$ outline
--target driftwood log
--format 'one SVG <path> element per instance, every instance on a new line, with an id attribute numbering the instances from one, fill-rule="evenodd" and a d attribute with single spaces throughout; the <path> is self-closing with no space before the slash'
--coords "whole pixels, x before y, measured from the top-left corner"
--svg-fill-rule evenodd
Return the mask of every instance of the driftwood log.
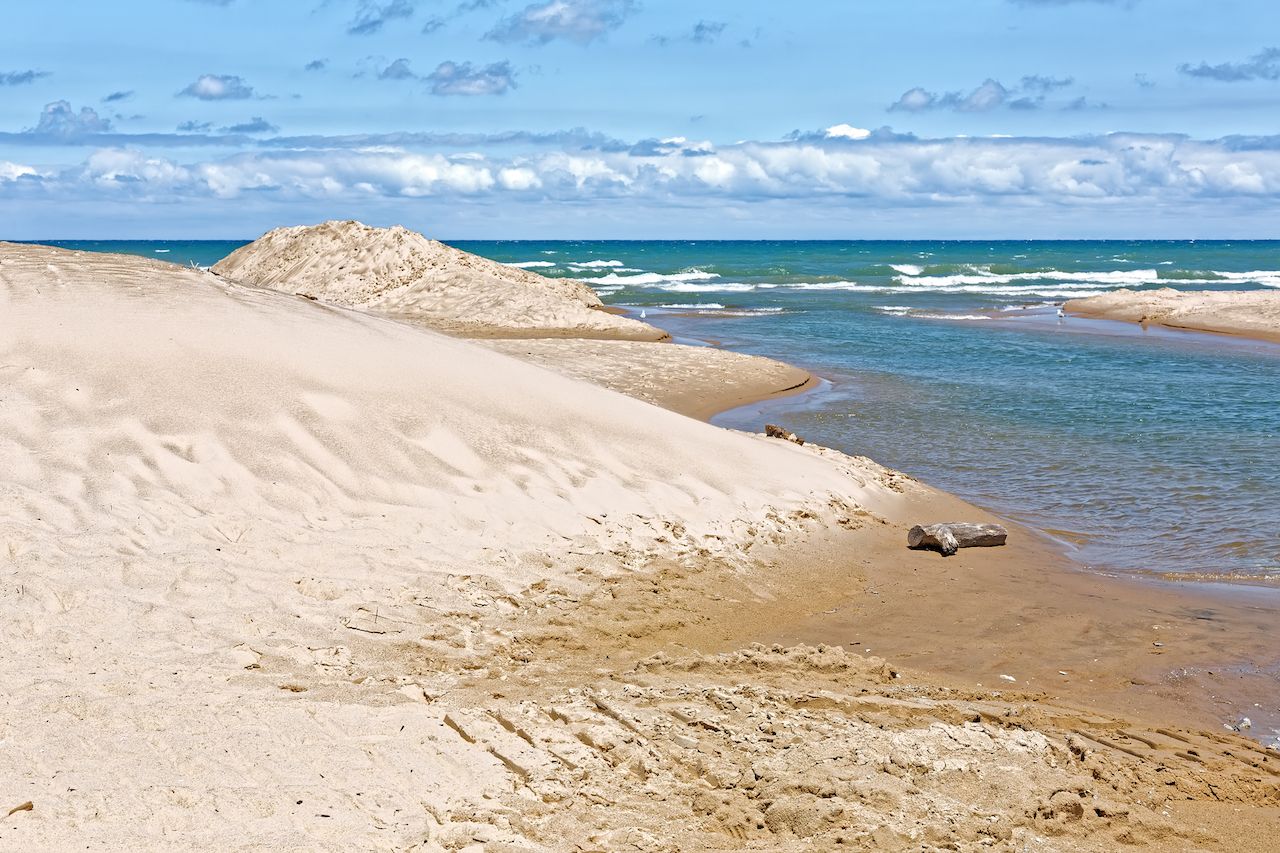
<path id="1" fill-rule="evenodd" d="M 952 556 L 959 548 L 1003 546 L 1007 537 L 1007 530 L 1000 525 L 953 522 L 936 524 L 927 526 L 916 525 L 908 532 L 908 547 L 914 549 L 932 549 L 940 551 L 944 556 Z"/>
<path id="2" fill-rule="evenodd" d="M 784 428 L 773 424 L 765 424 L 765 433 L 767 437 L 780 439 L 790 441 L 799 445 L 805 445 L 804 439 Z"/>

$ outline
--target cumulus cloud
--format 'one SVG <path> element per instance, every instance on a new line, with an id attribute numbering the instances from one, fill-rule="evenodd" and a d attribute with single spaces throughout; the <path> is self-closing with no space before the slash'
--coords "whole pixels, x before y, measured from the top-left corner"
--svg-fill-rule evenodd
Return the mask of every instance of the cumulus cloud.
<path id="1" fill-rule="evenodd" d="M 7 182 L 13 182 L 25 177 L 37 177 L 38 173 L 33 167 L 6 161 L 0 161 L 0 183 Z"/>
<path id="2" fill-rule="evenodd" d="M 516 87 L 515 73 L 508 61 L 498 62 L 483 67 L 475 66 L 468 62 L 458 63 L 447 61 L 442 63 L 430 74 L 423 78 L 430 83 L 432 94 L 444 96 L 452 95 L 467 96 L 490 95 L 501 95 Z"/>
<path id="3" fill-rule="evenodd" d="M 204 74 L 179 92 L 177 96 L 192 97 L 205 101 L 222 100 L 235 100 L 248 99 L 255 96 L 253 88 L 237 75 L 222 75 Z"/>
<path id="4" fill-rule="evenodd" d="M 0 72 L 0 86 L 13 86 L 29 84 L 38 79 L 50 76 L 51 72 L 28 69 L 29 70 Z"/>
<path id="5" fill-rule="evenodd" d="M 823 137 L 829 139 L 834 139 L 863 140 L 869 138 L 872 134 L 871 130 L 856 127 L 846 123 L 840 123 L 827 128 L 823 132 Z"/>
<path id="6" fill-rule="evenodd" d="M 1007 87 L 998 81 L 990 78 L 971 91 L 932 92 L 921 87 L 915 87 L 904 92 L 888 109 L 892 112 L 919 112 L 935 110 L 951 110 L 963 112 L 987 112 L 1002 108 L 1018 110 L 1032 110 L 1041 108 L 1050 94 L 1075 84 L 1071 77 L 1058 78 L 1042 75 L 1028 75 L 1021 78 L 1018 84 L 1012 87 Z"/>
<path id="7" fill-rule="evenodd" d="M 43 109 L 36 126 L 29 131 L 34 134 L 68 138 L 80 137 L 89 134 L 97 134 L 111 132 L 111 121 L 99 116 L 96 111 L 88 107 L 83 107 L 77 113 L 68 101 L 60 100 L 46 105 Z"/>
<path id="8" fill-rule="evenodd" d="M 1188 76 L 1225 82 L 1236 82 L 1256 80 L 1280 81 L 1280 48 L 1269 47 L 1243 62 L 1229 62 L 1212 65 L 1202 61 L 1199 65 L 1183 64 L 1178 67 L 1178 72 Z"/>
<path id="9" fill-rule="evenodd" d="M 355 16 L 348 25 L 347 32 L 353 35 L 369 35 L 380 31 L 388 21 L 410 18 L 414 12 L 414 3 L 410 0 L 391 0 L 381 3 L 374 0 L 361 0 Z"/>
<path id="10" fill-rule="evenodd" d="M 304 66 L 304 70 L 310 72 L 326 71 L 328 64 L 328 60 L 324 58 L 318 58 L 309 62 Z"/>
<path id="11" fill-rule="evenodd" d="M 559 38 L 585 45 L 619 26 L 639 7 L 635 0 L 548 0 L 548 2 L 533 4 L 501 21 L 487 34 L 487 38 L 504 42 L 525 42 L 533 44 L 544 44 Z"/>

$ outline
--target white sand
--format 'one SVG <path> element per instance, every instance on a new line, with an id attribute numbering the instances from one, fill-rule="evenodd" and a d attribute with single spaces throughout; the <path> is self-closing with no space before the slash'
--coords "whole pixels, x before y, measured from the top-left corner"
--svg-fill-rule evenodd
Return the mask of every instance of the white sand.
<path id="1" fill-rule="evenodd" d="M 1234 291 L 1178 291 L 1171 288 L 1139 291 L 1124 289 L 1093 297 L 1067 301 L 1064 310 L 1078 315 L 1249 337 L 1280 342 L 1280 290 Z"/>
<path id="2" fill-rule="evenodd" d="M 459 334 L 475 336 L 561 336 L 655 341 L 668 338 L 667 334 L 647 324 L 608 313 L 595 293 L 583 283 L 565 279 L 551 279 L 457 250 L 399 226 L 387 229 L 373 228 L 354 221 L 331 221 L 318 225 L 275 229 L 216 264 L 212 270 L 231 280 L 308 296 L 327 303 L 357 308 Z"/>
<path id="3" fill-rule="evenodd" d="M 909 483 L 869 462 L 719 429 L 430 331 L 148 260 L 0 244 L 0 764 L 4 769 L 0 850 L 639 850 L 867 848 L 1102 850 L 1159 840 L 1180 851 L 1213 846 L 1207 833 L 1157 814 L 1170 796 L 1169 772 L 1068 733 L 1113 726 L 1103 719 L 999 697 L 901 684 L 883 663 L 834 650 L 756 651 L 710 658 L 687 644 L 731 636 L 732 621 L 796 582 L 777 547 L 832 535 L 831 554 L 857 556 L 860 538 L 901 534 L 877 518 L 897 514 Z M 1199 764 L 1160 754 L 1179 769 L 1177 797 L 1242 799 L 1264 790 L 1251 781 L 1199 780 L 1219 747 L 1198 741 Z M 662 646 L 678 655 L 636 658 Z"/>

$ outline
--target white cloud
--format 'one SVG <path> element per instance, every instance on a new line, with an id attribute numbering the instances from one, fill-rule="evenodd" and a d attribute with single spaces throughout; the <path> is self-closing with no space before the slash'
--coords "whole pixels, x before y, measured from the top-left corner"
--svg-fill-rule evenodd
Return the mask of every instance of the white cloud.
<path id="1" fill-rule="evenodd" d="M 224 100 L 247 99 L 255 96 L 253 88 L 237 75 L 222 75 L 204 74 L 179 92 L 179 96 L 193 97 L 202 100 Z"/>
<path id="2" fill-rule="evenodd" d="M 0 161 L 0 182 L 8 182 L 15 181 L 23 177 L 34 177 L 38 176 L 38 172 L 32 167 L 7 161 Z"/>
<path id="3" fill-rule="evenodd" d="M 45 104 L 33 133 L 62 137 L 78 137 L 85 134 L 106 133 L 112 130 L 110 121 L 99 116 L 96 111 L 88 107 L 83 107 L 77 113 L 68 101 L 63 100 Z"/>
<path id="4" fill-rule="evenodd" d="M 559 38 L 585 45 L 619 26 L 639 7 L 635 0 L 548 0 L 548 2 L 536 3 L 505 19 L 487 34 L 487 38 L 505 42 L 526 42 L 540 45 Z"/>
<path id="5" fill-rule="evenodd" d="M 860 140 L 867 139 L 871 134 L 871 130 L 855 127 L 846 123 L 842 123 L 831 126 L 825 129 L 824 133 L 826 138 L 833 139 L 841 139 Z"/>
<path id="6" fill-rule="evenodd" d="M 658 143 L 611 150 L 552 150 L 502 157 L 472 152 L 448 155 L 387 147 L 347 150 L 249 152 L 206 162 L 182 163 L 132 149 L 97 150 L 83 165 L 42 176 L 39 192 L 55 197 L 86 199 L 98 191 L 156 199 L 268 197 L 278 200 L 449 197 L 468 198 L 533 197 L 573 202 L 630 199 L 648 204 L 745 203 L 784 200 L 822 204 L 831 199 L 863 199 L 881 207 L 979 204 L 984 199 L 1044 205 L 1088 205 L 1125 200 L 1146 205 L 1184 207 L 1206 199 L 1275 199 L 1280 196 L 1280 145 L 1269 141 L 1196 141 L 1172 135 L 1117 134 L 1089 139 L 967 138 L 920 140 L 869 136 L 850 146 L 847 134 L 827 140 L 714 145 L 671 138 Z M 30 167 L 0 164 L 0 174 L 11 188 L 14 178 L 35 173 Z"/>

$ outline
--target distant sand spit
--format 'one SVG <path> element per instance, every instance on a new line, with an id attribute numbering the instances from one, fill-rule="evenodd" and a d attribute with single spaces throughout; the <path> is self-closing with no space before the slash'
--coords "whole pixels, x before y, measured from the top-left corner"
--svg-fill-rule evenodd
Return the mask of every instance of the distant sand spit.
<path id="1" fill-rule="evenodd" d="M 449 247 L 403 227 L 375 228 L 353 221 L 330 221 L 318 225 L 277 228 L 214 265 L 213 271 L 229 279 L 314 298 L 322 302 L 361 309 L 463 335 L 487 337 L 569 337 L 658 341 L 670 337 L 655 327 L 601 310 L 604 306 L 592 290 L 578 281 L 548 278 Z"/>
<path id="2" fill-rule="evenodd" d="M 762 849 L 1112 850 L 1121 844 L 1164 850 L 1241 850 L 1263 841 L 1280 799 L 1280 779 L 1267 752 L 1240 737 L 1144 727 L 1011 691 L 951 689 L 898 677 L 886 662 L 832 648 L 732 648 L 780 608 L 825 607 L 850 569 L 844 555 L 899 554 L 903 514 L 929 490 L 868 460 L 724 430 L 417 326 L 145 259 L 0 244 L 0 751 L 6 770 L 0 812 L 2 849 L 505 851 Z M 809 547 L 827 555 L 835 571 L 820 582 L 797 556 Z"/>
<path id="3" fill-rule="evenodd" d="M 1102 295 L 1068 301 L 1064 307 L 1067 312 L 1083 316 L 1226 334 L 1280 342 L 1280 290 L 1228 291 L 1180 291 L 1169 288 L 1137 291 L 1125 289 Z"/>

